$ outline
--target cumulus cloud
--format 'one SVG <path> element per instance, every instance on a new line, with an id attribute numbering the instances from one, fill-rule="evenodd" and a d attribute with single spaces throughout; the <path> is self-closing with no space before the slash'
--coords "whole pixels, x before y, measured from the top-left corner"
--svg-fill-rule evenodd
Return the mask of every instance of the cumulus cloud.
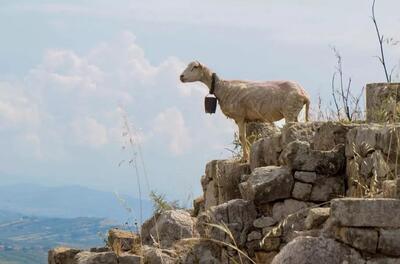
<path id="1" fill-rule="evenodd" d="M 155 131 L 155 136 L 163 136 L 167 139 L 169 148 L 172 153 L 176 155 L 182 154 L 186 149 L 190 147 L 191 143 L 190 134 L 189 129 L 186 127 L 183 115 L 178 109 L 174 107 L 175 108 L 169 108 L 159 113 L 156 117 L 154 121 L 153 128 L 154 133 Z"/>
<path id="2" fill-rule="evenodd" d="M 157 65 L 152 64 L 146 57 L 144 50 L 136 43 L 135 36 L 128 32 L 123 32 L 112 40 L 101 43 L 84 54 L 79 54 L 72 50 L 55 49 L 46 51 L 41 63 L 32 68 L 25 77 L 13 82 L 7 81 L 0 83 L 0 116 L 1 124 L 8 129 L 16 129 L 19 135 L 14 140 L 24 139 L 36 156 L 45 157 L 55 157 L 54 153 L 68 154 L 68 148 L 76 146 L 100 149 L 111 144 L 119 144 L 122 130 L 120 104 L 124 107 L 140 133 L 141 142 L 146 142 L 148 148 L 156 148 L 153 138 L 163 139 L 156 144 L 166 144 L 166 152 L 173 155 L 182 155 L 194 146 L 200 147 L 207 136 L 201 132 L 203 126 L 210 131 L 218 131 L 218 123 L 213 127 L 209 120 L 202 112 L 202 96 L 206 94 L 206 89 L 199 84 L 185 85 L 181 84 L 178 77 L 186 64 L 176 57 L 167 58 Z"/>

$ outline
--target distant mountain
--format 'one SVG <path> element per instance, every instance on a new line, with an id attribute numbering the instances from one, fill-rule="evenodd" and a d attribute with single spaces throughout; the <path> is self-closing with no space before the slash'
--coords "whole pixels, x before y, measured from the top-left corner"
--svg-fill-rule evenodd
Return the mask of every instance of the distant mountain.
<path id="1" fill-rule="evenodd" d="M 115 194 L 91 189 L 84 187 L 76 186 L 47 187 L 31 184 L 19 184 L 17 185 L 0 186 L 0 210 L 31 216 L 38 216 L 64 218 L 91 217 L 104 218 L 116 220 L 119 224 L 139 218 L 139 200 L 122 194 L 118 199 Z M 143 220 L 151 216 L 152 210 L 152 203 L 147 200 L 142 200 L 143 214 Z M 125 208 L 130 208 L 131 212 Z M 122 203 L 121 199 L 126 201 Z"/>

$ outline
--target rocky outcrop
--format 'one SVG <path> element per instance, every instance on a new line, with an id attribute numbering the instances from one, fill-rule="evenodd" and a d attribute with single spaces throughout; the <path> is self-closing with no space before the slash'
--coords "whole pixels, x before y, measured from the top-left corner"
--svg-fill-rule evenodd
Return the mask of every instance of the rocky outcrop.
<path id="1" fill-rule="evenodd" d="M 262 133 L 256 128 L 254 134 L 263 136 L 252 145 L 249 165 L 235 160 L 215 160 L 208 163 L 201 181 L 204 193 L 193 201 L 193 211 L 171 210 L 154 215 L 141 226 L 141 236 L 119 230 L 110 230 L 108 242 L 109 247 L 88 251 L 59 248 L 49 251 L 49 264 L 90 264 L 95 260 L 99 263 L 146 263 L 150 264 L 167 263 L 187 264 L 196 263 L 250 263 L 249 258 L 257 263 L 276 264 L 362 263 L 367 264 L 400 263 L 400 199 L 400 185 L 395 177 L 399 165 L 396 161 L 396 132 L 400 125 L 390 128 L 380 125 L 342 124 L 337 122 L 288 123 L 280 130 L 269 128 Z"/>
<path id="2" fill-rule="evenodd" d="M 172 246 L 175 242 L 185 238 L 190 238 L 198 236 L 197 232 L 194 227 L 196 224 L 196 218 L 191 217 L 190 213 L 184 210 L 169 210 L 164 212 L 156 217 L 150 219 L 143 224 L 141 232 L 142 236 L 143 243 L 148 245 L 152 245 L 156 244 L 162 248 L 167 248 Z"/>

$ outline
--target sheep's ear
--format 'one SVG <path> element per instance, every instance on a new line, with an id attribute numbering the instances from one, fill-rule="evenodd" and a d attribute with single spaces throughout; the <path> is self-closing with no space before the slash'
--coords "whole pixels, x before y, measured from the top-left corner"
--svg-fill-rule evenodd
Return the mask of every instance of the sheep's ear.
<path id="1" fill-rule="evenodd" d="M 202 68 L 203 66 L 200 62 L 196 60 L 196 62 L 198 65 L 198 66 Z"/>

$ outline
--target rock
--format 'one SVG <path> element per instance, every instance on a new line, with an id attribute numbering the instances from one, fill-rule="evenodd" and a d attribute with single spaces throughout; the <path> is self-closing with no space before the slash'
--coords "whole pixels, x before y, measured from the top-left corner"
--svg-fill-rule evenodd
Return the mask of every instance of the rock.
<path id="1" fill-rule="evenodd" d="M 400 84 L 396 83 L 371 83 L 366 85 L 366 118 L 367 122 L 385 122 L 393 120 L 393 115 L 397 115 L 397 113 L 393 113 L 393 109 L 397 109 L 397 105 L 399 101 L 399 97 L 398 92 Z"/>
<path id="2" fill-rule="evenodd" d="M 194 228 L 195 224 L 195 218 L 190 217 L 190 213 L 184 210 L 169 210 L 164 212 L 156 218 L 156 226 L 154 223 L 154 219 L 152 218 L 145 223 L 142 228 L 141 234 L 143 234 L 143 243 L 147 245 L 153 245 L 153 237 L 157 243 L 163 248 L 169 247 L 175 242 L 179 240 L 184 238 L 188 238 L 197 237 L 198 235 Z"/>
<path id="3" fill-rule="evenodd" d="M 181 250 L 183 252 L 179 252 L 179 264 L 190 264 L 194 263 L 205 264 L 220 264 L 221 254 L 221 247 L 214 243 L 206 241 L 198 241 L 194 242 L 185 242 Z"/>
<path id="4" fill-rule="evenodd" d="M 103 252 L 99 253 L 86 251 L 82 251 L 76 255 L 74 260 L 74 264 L 118 264 L 118 260 L 117 255 L 113 252 Z"/>
<path id="5" fill-rule="evenodd" d="M 331 216 L 340 226 L 359 227 L 385 227 L 400 228 L 400 218 L 398 217 L 400 214 L 400 200 L 395 199 L 377 198 L 362 199 L 360 198 L 343 198 L 341 199 L 335 199 L 331 201 Z"/>
<path id="6" fill-rule="evenodd" d="M 300 171 L 296 171 L 294 175 L 294 178 L 299 181 L 306 183 L 311 183 L 315 182 L 317 178 L 317 174 L 314 172 Z"/>
<path id="7" fill-rule="evenodd" d="M 335 122 L 330 121 L 326 122 L 323 122 L 320 126 L 316 128 L 314 136 L 312 140 L 312 148 L 316 150 L 323 150 L 328 151 L 332 149 L 337 145 L 346 143 L 346 136 L 348 131 L 356 125 L 352 124 L 344 124 L 340 122 Z"/>
<path id="8" fill-rule="evenodd" d="M 82 251 L 82 250 L 64 247 L 57 247 L 48 251 L 48 264 L 73 264 L 74 259 L 76 255 Z"/>
<path id="9" fill-rule="evenodd" d="M 285 147 L 280 156 L 282 163 L 294 170 L 301 171 L 309 171 L 319 173 L 317 174 L 335 175 L 341 172 L 344 168 L 346 159 L 344 154 L 345 150 L 344 145 L 337 145 L 333 150 L 327 151 L 311 150 L 310 143 L 296 140 L 296 141 L 290 143 Z"/>
<path id="10" fill-rule="evenodd" d="M 262 249 L 266 251 L 274 251 L 278 249 L 279 249 L 280 243 L 281 243 L 281 239 L 278 237 L 264 237 L 260 244 L 261 248 Z"/>
<path id="11" fill-rule="evenodd" d="M 280 165 L 279 161 L 279 157 L 282 150 L 281 143 L 280 144 L 281 134 L 276 134 L 268 137 L 262 138 L 252 144 L 250 152 L 250 168 L 252 172 L 256 167 L 261 167 L 273 165 L 278 166 Z"/>
<path id="12" fill-rule="evenodd" d="M 309 200 L 311 193 L 312 189 L 312 185 L 310 184 L 299 182 L 295 182 L 294 187 L 292 193 L 292 197 L 299 200 Z"/>
<path id="13" fill-rule="evenodd" d="M 260 240 L 262 237 L 261 233 L 258 231 L 252 231 L 252 232 L 248 234 L 247 241 L 249 242 L 255 240 Z"/>
<path id="14" fill-rule="evenodd" d="M 285 202 L 278 202 L 274 204 L 273 209 L 273 217 L 276 221 L 280 221 L 284 219 L 286 217 L 291 214 L 300 212 L 301 210 L 306 208 L 308 207 L 307 203 L 304 202 L 291 199 L 287 199 L 283 201 Z"/>
<path id="15" fill-rule="evenodd" d="M 91 252 L 104 252 L 111 251 L 111 249 L 107 246 L 103 247 L 96 247 L 90 248 L 89 252 L 90 251 Z"/>
<path id="16" fill-rule="evenodd" d="M 273 124 L 258 122 L 248 122 L 246 125 L 246 135 L 249 137 L 255 136 L 259 138 L 262 137 L 267 137 L 280 133 L 280 129 Z"/>
<path id="17" fill-rule="evenodd" d="M 367 264 L 400 264 L 400 258 L 390 258 L 383 257 L 379 258 L 376 258 L 367 260 L 366 263 Z"/>
<path id="18" fill-rule="evenodd" d="M 259 251 L 261 252 L 255 252 L 256 262 L 257 263 L 269 264 L 271 263 L 273 259 L 278 253 L 277 251 L 265 252 Z"/>
<path id="19" fill-rule="evenodd" d="M 286 123 L 281 130 L 282 134 L 282 140 L 281 138 L 282 146 L 283 148 L 289 144 L 290 143 L 297 140 L 302 141 L 312 142 L 312 140 L 314 137 L 316 129 L 322 124 L 320 122 L 316 122 L 302 123 L 298 122 L 296 123 Z"/>
<path id="20" fill-rule="evenodd" d="M 130 231 L 118 230 L 120 229 L 113 228 L 115 229 L 110 229 L 108 232 L 108 245 L 110 245 L 114 251 L 130 251 L 133 253 L 140 253 L 140 249 L 141 243 L 139 235 L 136 234 Z"/>
<path id="21" fill-rule="evenodd" d="M 221 225 L 223 222 L 227 226 L 232 233 L 235 240 L 239 246 L 244 246 L 247 240 L 247 234 L 250 230 L 257 215 L 257 213 L 253 202 L 240 199 L 236 199 L 220 205 L 212 207 L 207 211 L 198 217 L 198 223 L 197 227 L 202 237 L 209 237 L 221 241 L 232 243 L 232 242 L 228 235 L 217 228 L 207 225 L 210 224 L 214 224 Z"/>
<path id="22" fill-rule="evenodd" d="M 386 255 L 399 257 L 400 255 L 400 230 L 398 229 L 380 229 L 379 232 L 380 232 L 378 248 L 378 251 Z"/>
<path id="23" fill-rule="evenodd" d="M 364 261 L 358 252 L 353 249 L 335 241 L 336 240 L 319 237 L 317 238 L 313 237 L 298 237 L 283 247 L 279 253 L 273 258 L 272 264 L 318 264 L 322 263 L 337 264 L 351 263 L 352 264 L 364 264 Z"/>
<path id="24" fill-rule="evenodd" d="M 264 167 L 256 168 L 252 173 L 246 182 L 241 183 L 239 186 L 241 194 L 244 199 L 253 201 L 257 204 L 266 203 L 280 199 L 286 198 L 290 197 L 293 184 L 293 178 L 290 170 L 286 167 L 281 167 L 270 166 Z"/>
<path id="25" fill-rule="evenodd" d="M 338 175 L 334 177 L 327 177 L 323 175 L 319 175 L 318 179 L 317 179 L 313 185 L 312 191 L 310 197 L 309 201 L 319 202 L 323 202 L 328 201 L 334 198 L 340 197 L 345 195 L 345 192 L 344 177 L 340 175 Z"/>
<path id="26" fill-rule="evenodd" d="M 305 226 L 307 230 L 316 228 L 320 226 L 329 218 L 330 212 L 330 208 L 314 208 L 310 209 L 307 216 L 305 220 Z"/>
<path id="27" fill-rule="evenodd" d="M 130 254 L 124 253 L 118 256 L 118 264 L 141 264 L 142 262 L 142 257 L 139 257 L 141 256 Z"/>
<path id="28" fill-rule="evenodd" d="M 162 250 L 158 248 L 146 246 L 144 246 L 143 249 L 143 256 L 144 264 L 175 264 L 176 262 L 176 258 L 177 256 L 171 251 Z"/>
<path id="29" fill-rule="evenodd" d="M 375 229 L 361 228 L 345 227 L 341 227 L 337 229 L 335 238 L 359 250 L 375 254 L 376 252 L 378 240 L 378 233 Z"/>
<path id="30" fill-rule="evenodd" d="M 272 226 L 278 222 L 273 218 L 268 216 L 265 216 L 258 218 L 253 222 L 253 226 L 257 228 L 262 228 Z"/>
<path id="31" fill-rule="evenodd" d="M 241 198 L 240 192 L 238 186 L 241 181 L 242 175 L 250 173 L 250 165 L 242 163 L 236 160 L 213 160 L 206 165 L 205 176 L 203 176 L 201 181 L 204 193 L 204 204 L 205 210 L 213 206 L 229 201 L 229 200 Z"/>
<path id="32" fill-rule="evenodd" d="M 193 212 L 192 216 L 195 217 L 199 215 L 200 213 L 205 211 L 205 203 L 204 198 L 205 197 L 201 196 L 197 198 L 193 201 Z"/>
<path id="33" fill-rule="evenodd" d="M 396 180 L 386 180 L 382 182 L 382 186 L 383 196 L 385 198 L 397 198 L 397 191 Z"/>

